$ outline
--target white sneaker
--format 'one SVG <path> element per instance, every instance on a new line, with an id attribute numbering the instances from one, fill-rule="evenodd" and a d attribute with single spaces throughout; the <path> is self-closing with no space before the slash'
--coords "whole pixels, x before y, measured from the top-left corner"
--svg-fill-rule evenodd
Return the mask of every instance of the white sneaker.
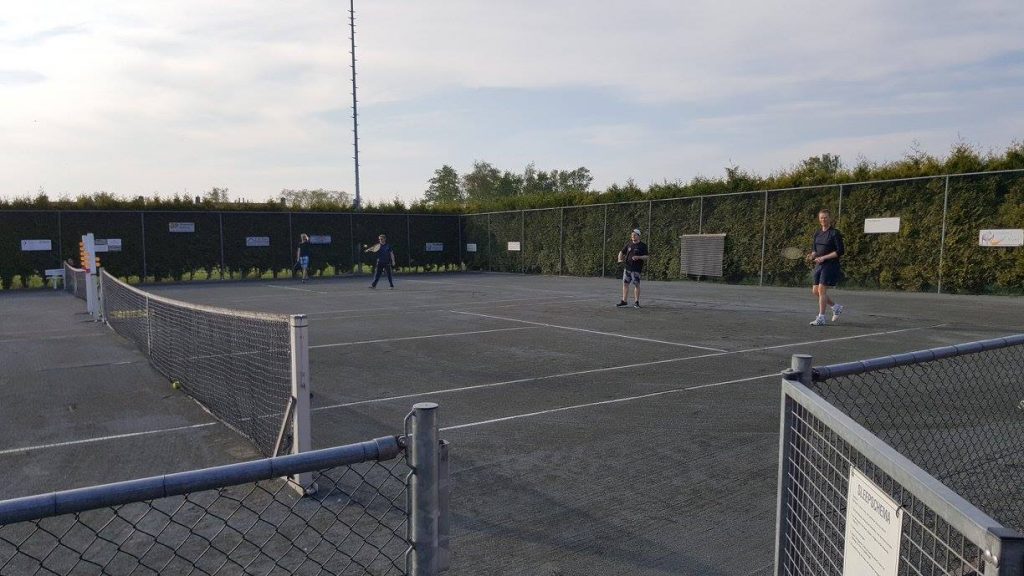
<path id="1" fill-rule="evenodd" d="M 826 320 L 824 315 L 818 315 L 815 319 L 815 320 L 809 323 L 812 326 L 825 326 L 826 324 Z"/>
<path id="2" fill-rule="evenodd" d="M 832 308 L 832 322 L 836 322 L 843 311 L 844 307 L 839 304 L 835 304 Z"/>

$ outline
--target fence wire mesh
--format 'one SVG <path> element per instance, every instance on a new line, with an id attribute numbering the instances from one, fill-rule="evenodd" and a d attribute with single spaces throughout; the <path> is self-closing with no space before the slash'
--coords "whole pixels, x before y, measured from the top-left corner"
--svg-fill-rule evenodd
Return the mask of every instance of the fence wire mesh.
<path id="1" fill-rule="evenodd" d="M 193 574 L 200 575 L 275 575 L 279 574 L 374 575 L 406 574 L 407 536 L 407 487 L 405 481 L 409 468 L 403 451 L 394 460 L 368 462 L 319 470 L 312 475 L 318 489 L 314 495 L 303 497 L 284 479 L 267 480 L 28 521 L 0 525 L 0 576 L 97 574 L 125 576 Z"/>
<path id="2" fill-rule="evenodd" d="M 1000 523 L 1019 531 L 1024 530 L 1024 438 L 1024 346 L 1016 345 L 930 361 L 836 377 L 813 383 L 814 391 L 927 472 Z"/>
<path id="3" fill-rule="evenodd" d="M 787 400 L 791 422 L 788 445 L 788 461 L 782 465 L 789 472 L 783 483 L 785 508 L 781 510 L 782 533 L 777 574 L 791 576 L 843 576 L 845 532 L 849 475 L 851 466 L 857 468 L 904 508 L 898 574 L 927 576 L 940 575 L 983 576 L 985 569 L 982 550 L 852 446 L 830 427 L 792 399 Z"/>
<path id="4" fill-rule="evenodd" d="M 292 396 L 290 327 L 288 316 L 234 311 L 193 305 L 158 297 L 136 289 L 103 272 L 101 276 L 105 320 L 115 332 L 131 340 L 148 356 L 154 367 L 227 425 L 249 438 L 264 455 L 272 456 Z M 278 451 L 285 454 L 290 446 L 284 445 Z"/>

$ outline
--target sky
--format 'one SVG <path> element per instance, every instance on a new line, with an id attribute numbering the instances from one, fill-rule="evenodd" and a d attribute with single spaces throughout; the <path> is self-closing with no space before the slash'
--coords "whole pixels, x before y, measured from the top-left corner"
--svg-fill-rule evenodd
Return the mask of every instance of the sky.
<path id="1" fill-rule="evenodd" d="M 861 159 L 886 163 L 916 150 L 942 157 L 959 141 L 996 154 L 1024 138 L 1024 12 L 1020 0 L 863 0 L 856 2 L 745 0 L 586 0 L 448 1 L 355 0 L 361 195 L 364 203 L 419 200 L 435 170 L 446 164 L 465 174 L 477 160 L 519 173 L 531 162 L 540 170 L 589 168 L 597 190 L 632 179 L 637 185 L 720 177 L 730 165 L 766 176 L 823 153 L 838 154 L 849 167 Z M 105 191 L 118 195 L 199 195 L 214 187 L 227 188 L 229 197 L 261 200 L 279 197 L 282 189 L 354 190 L 349 2 L 311 0 L 211 1 L 0 0 L 0 197 L 47 194 L 54 198 Z"/>

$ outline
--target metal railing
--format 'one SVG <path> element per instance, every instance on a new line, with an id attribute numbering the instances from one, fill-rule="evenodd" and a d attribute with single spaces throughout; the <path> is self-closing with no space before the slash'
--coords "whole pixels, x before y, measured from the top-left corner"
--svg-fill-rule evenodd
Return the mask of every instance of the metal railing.
<path id="1" fill-rule="evenodd" d="M 407 435 L 238 464 L 16 499 L 0 502 L 0 574 L 304 574 L 392 574 L 435 575 L 447 566 L 447 507 L 447 444 L 437 441 L 436 404 L 425 403 L 414 406 Z M 309 474 L 314 484 L 303 494 L 286 477 Z"/>
<path id="2" fill-rule="evenodd" d="M 848 573 L 852 541 L 865 539 L 856 520 L 858 506 L 851 499 L 851 485 L 870 484 L 895 506 L 898 536 L 888 543 L 897 552 L 893 574 L 1024 575 L 1024 541 L 1019 524 L 1024 482 L 1020 471 L 1024 459 L 1023 384 L 1019 376 L 1024 366 L 1024 336 L 1016 336 L 812 369 L 810 356 L 797 355 L 783 379 L 776 557 L 776 575 L 838 575 Z"/>

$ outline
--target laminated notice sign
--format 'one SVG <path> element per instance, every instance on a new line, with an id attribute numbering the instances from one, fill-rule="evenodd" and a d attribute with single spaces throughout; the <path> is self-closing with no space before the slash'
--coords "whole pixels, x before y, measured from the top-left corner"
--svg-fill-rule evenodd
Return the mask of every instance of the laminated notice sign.
<path id="1" fill-rule="evenodd" d="M 898 233 L 900 228 L 900 217 L 893 217 L 891 218 L 869 218 L 864 220 L 864 233 Z"/>
<path id="2" fill-rule="evenodd" d="M 195 233 L 195 222 L 169 222 L 168 224 L 170 233 Z"/>
<path id="3" fill-rule="evenodd" d="M 246 237 L 246 247 L 266 247 L 270 246 L 270 237 L 263 236 L 261 237 Z"/>
<path id="4" fill-rule="evenodd" d="M 472 253 L 478 252 L 477 251 L 477 244 L 473 243 L 467 243 L 466 246 L 466 251 Z"/>
<path id="5" fill-rule="evenodd" d="M 444 252 L 444 244 L 439 242 L 429 242 L 425 244 L 425 252 Z"/>
<path id="6" fill-rule="evenodd" d="M 332 236 L 328 235 L 310 235 L 309 240 L 310 244 L 319 245 L 328 245 L 332 243 Z"/>
<path id="7" fill-rule="evenodd" d="M 520 242 L 508 242 L 507 247 L 508 245 L 508 251 L 519 251 L 521 250 L 521 246 Z"/>
<path id="8" fill-rule="evenodd" d="M 21 240 L 21 251 L 52 251 L 52 241 L 48 239 L 31 239 L 29 240 Z"/>
<path id="9" fill-rule="evenodd" d="M 980 230 L 979 235 L 979 245 L 986 247 L 1018 247 L 1024 245 L 1024 229 L 994 229 L 990 230 Z"/>
<path id="10" fill-rule="evenodd" d="M 843 571 L 843 576 L 897 576 L 900 552 L 903 511 L 897 502 L 860 471 L 851 466 L 849 476 Z"/>

